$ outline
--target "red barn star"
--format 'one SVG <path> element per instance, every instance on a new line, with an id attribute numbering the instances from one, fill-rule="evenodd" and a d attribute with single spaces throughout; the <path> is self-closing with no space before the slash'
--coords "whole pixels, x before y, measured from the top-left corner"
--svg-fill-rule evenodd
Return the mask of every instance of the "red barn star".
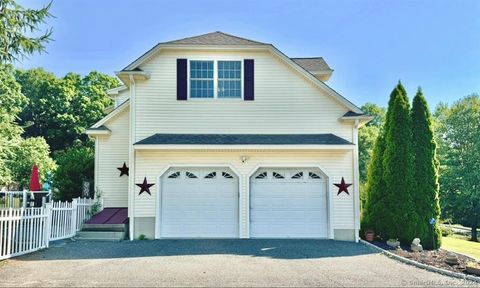
<path id="1" fill-rule="evenodd" d="M 339 188 L 337 195 L 342 194 L 340 193 L 345 192 L 348 196 L 349 194 L 348 190 L 347 188 L 353 184 L 346 184 L 344 179 L 342 176 L 341 183 L 339 184 L 333 184 Z"/>
<path id="2" fill-rule="evenodd" d="M 156 184 L 149 184 L 147 181 L 146 176 L 143 181 L 143 183 L 137 184 L 135 185 L 141 188 L 139 194 L 137 195 L 141 195 L 144 192 L 149 193 L 147 194 L 151 195 L 150 188 L 152 186 Z"/>

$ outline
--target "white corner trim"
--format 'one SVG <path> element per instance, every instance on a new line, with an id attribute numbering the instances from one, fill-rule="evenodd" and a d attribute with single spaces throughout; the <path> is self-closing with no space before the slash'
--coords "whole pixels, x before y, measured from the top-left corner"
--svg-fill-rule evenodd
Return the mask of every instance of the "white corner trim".
<path id="1" fill-rule="evenodd" d="M 199 145 L 191 144 L 137 144 L 133 145 L 135 150 L 351 150 L 355 149 L 355 144 L 333 145 L 205 145 L 197 144 Z"/>

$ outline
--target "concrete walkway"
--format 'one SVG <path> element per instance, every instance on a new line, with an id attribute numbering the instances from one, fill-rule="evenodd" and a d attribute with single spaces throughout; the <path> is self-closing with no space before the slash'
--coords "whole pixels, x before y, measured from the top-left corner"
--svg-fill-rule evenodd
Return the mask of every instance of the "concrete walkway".
<path id="1" fill-rule="evenodd" d="M 283 286 L 338 286 L 342 287 L 363 286 L 453 286 L 478 287 L 478 283 L 467 282 L 419 269 L 390 259 L 367 248 L 361 244 L 323 240 L 158 240 L 111 243 L 105 242 L 76 242 L 68 241 L 56 243 L 47 250 L 0 262 L 0 286 L 180 286 L 215 286 L 219 287 L 246 286 L 276 287 Z"/>

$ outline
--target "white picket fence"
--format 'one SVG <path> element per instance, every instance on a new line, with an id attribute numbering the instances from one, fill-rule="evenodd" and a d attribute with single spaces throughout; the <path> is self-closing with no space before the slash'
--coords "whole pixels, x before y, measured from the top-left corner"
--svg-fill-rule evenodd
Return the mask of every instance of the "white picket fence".
<path id="1" fill-rule="evenodd" d="M 12 208 L 0 210 L 0 260 L 17 256 L 35 251 L 49 246 L 49 241 L 59 240 L 73 237 L 81 227 L 81 225 L 91 217 L 89 211 L 94 202 L 93 199 L 87 199 L 77 198 L 70 202 L 54 202 L 48 203 L 39 208 Z"/>

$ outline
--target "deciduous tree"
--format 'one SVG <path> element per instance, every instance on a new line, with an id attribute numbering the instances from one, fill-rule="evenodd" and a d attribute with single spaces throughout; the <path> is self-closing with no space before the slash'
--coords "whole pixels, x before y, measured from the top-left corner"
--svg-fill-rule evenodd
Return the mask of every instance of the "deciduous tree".
<path id="1" fill-rule="evenodd" d="M 456 222 L 471 227 L 471 240 L 478 241 L 477 229 L 480 225 L 480 118 L 480 97 L 476 94 L 462 98 L 449 107 L 443 104 L 437 112 L 439 123 L 438 133 L 441 169 L 440 185 L 442 210 L 444 218 L 451 218 Z"/>

